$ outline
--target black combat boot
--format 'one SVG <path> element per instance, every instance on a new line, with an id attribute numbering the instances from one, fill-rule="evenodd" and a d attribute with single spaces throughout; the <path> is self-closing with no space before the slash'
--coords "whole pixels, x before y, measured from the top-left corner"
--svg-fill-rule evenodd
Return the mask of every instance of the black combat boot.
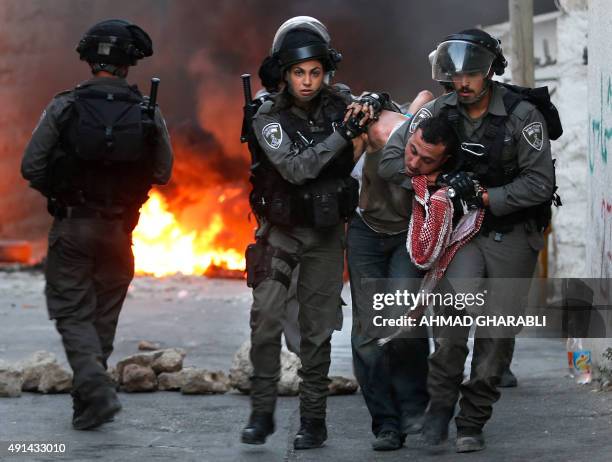
<path id="1" fill-rule="evenodd" d="M 86 402 L 80 398 L 80 396 L 77 392 L 73 391 L 71 394 L 73 402 L 73 416 L 72 421 L 73 425 L 78 418 L 82 415 L 85 410 L 87 406 Z"/>
<path id="2" fill-rule="evenodd" d="M 272 413 L 258 412 L 252 412 L 247 425 L 243 430 L 241 436 L 241 442 L 247 444 L 263 444 L 266 442 L 266 438 L 276 430 Z"/>
<path id="3" fill-rule="evenodd" d="M 86 430 L 95 428 L 111 420 L 121 409 L 121 405 L 113 388 L 104 387 L 99 389 L 95 392 L 87 403 L 84 409 L 81 407 L 84 402 L 79 399 L 77 403 L 73 403 L 74 412 L 73 421 L 73 427 L 78 430 Z"/>
<path id="4" fill-rule="evenodd" d="M 383 430 L 376 436 L 376 440 L 372 444 L 372 449 L 375 451 L 389 451 L 396 450 L 400 449 L 403 445 L 403 440 L 402 436 L 398 431 L 392 430 Z"/>
<path id="5" fill-rule="evenodd" d="M 508 366 L 503 372 L 500 378 L 500 383 L 499 381 L 498 387 L 504 388 L 508 388 L 517 387 L 518 383 L 516 376 L 512 372 Z"/>
<path id="6" fill-rule="evenodd" d="M 479 451 L 485 449 L 485 442 L 484 437 L 481 430 L 477 429 L 466 429 L 458 428 L 457 431 L 456 448 L 456 452 L 460 453 L 471 452 Z"/>
<path id="7" fill-rule="evenodd" d="M 324 418 L 309 418 L 301 417 L 301 426 L 294 440 L 294 449 L 298 450 L 305 449 L 319 448 L 323 445 L 327 438 L 327 430 Z"/>
<path id="8" fill-rule="evenodd" d="M 448 438 L 448 431 L 449 423 L 454 413 L 454 409 L 439 409 L 431 410 L 426 411 L 421 438 L 424 444 L 428 446 L 437 446 L 445 442 Z"/>

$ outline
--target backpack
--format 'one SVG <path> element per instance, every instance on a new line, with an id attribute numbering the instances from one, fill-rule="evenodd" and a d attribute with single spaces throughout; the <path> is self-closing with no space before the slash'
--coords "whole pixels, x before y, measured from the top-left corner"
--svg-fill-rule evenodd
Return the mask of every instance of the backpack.
<path id="1" fill-rule="evenodd" d="M 133 87 L 120 88 L 115 92 L 105 92 L 88 87 L 82 88 L 77 87 L 74 92 L 75 97 L 74 110 L 75 117 L 74 154 L 81 159 L 87 161 L 101 162 L 107 165 L 114 163 L 134 162 L 139 160 L 143 154 L 144 141 L 142 101 L 144 97 Z"/>
<path id="2" fill-rule="evenodd" d="M 74 101 L 65 121 L 61 123 L 60 138 L 61 151 L 52 161 L 49 167 L 52 196 L 65 205 L 85 204 L 130 204 L 143 202 L 151 185 L 152 169 L 152 156 L 148 155 L 151 150 L 149 144 L 151 128 L 154 123 L 143 108 L 144 99 L 136 87 L 116 87 L 110 92 L 101 90 L 95 85 L 73 89 Z"/>
<path id="3" fill-rule="evenodd" d="M 563 133 L 562 123 L 556 106 L 552 103 L 547 86 L 532 88 L 504 83 L 500 84 L 509 90 L 504 96 L 504 104 L 509 115 L 522 100 L 526 100 L 535 106 L 542 115 L 546 123 L 549 138 L 553 140 L 559 139 Z M 557 192 L 558 188 L 555 178 L 552 195 L 549 200 L 539 205 L 534 207 L 529 211 L 538 228 L 543 231 L 549 226 L 552 216 L 552 206 L 558 207 L 562 206 L 562 202 L 561 198 Z M 557 160 L 553 159 L 553 170 Z"/>
<path id="4" fill-rule="evenodd" d="M 520 101 L 525 100 L 534 105 L 544 117 L 547 127 L 549 138 L 556 141 L 563 134 L 563 129 L 557 108 L 551 101 L 548 87 L 544 87 L 530 88 L 499 82 L 504 87 L 509 90 L 504 97 L 504 102 L 507 111 L 509 115 Z"/>

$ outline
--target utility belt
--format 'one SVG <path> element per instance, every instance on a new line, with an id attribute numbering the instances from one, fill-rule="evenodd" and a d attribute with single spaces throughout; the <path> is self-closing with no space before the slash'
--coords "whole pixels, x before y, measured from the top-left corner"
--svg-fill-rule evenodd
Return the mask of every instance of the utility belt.
<path id="1" fill-rule="evenodd" d="M 54 217 L 61 219 L 72 219 L 95 218 L 105 219 L 110 221 L 115 220 L 122 220 L 125 216 L 125 212 L 118 213 L 114 213 L 82 206 L 65 206 L 56 208 L 54 212 Z"/>
<path id="2" fill-rule="evenodd" d="M 113 212 L 106 210 L 97 209 L 85 206 L 58 206 L 48 207 L 54 217 L 60 220 L 65 219 L 101 219 L 109 221 L 122 221 L 125 233 L 131 233 L 138 224 L 140 214 L 139 207 L 127 208 L 121 212 Z"/>
<path id="3" fill-rule="evenodd" d="M 330 227 L 346 221 L 352 214 L 358 202 L 359 186 L 356 180 L 349 178 L 318 179 L 305 185 L 296 186 L 292 185 L 283 189 L 272 186 L 260 191 L 256 187 L 251 196 L 251 205 L 255 213 L 266 218 L 270 223 L 280 226 L 298 226 L 320 228 Z"/>
<path id="4" fill-rule="evenodd" d="M 486 210 L 484 219 L 481 228 L 481 232 L 486 235 L 492 231 L 498 233 L 507 233 L 513 230 L 516 225 L 532 220 L 535 222 L 537 231 L 542 232 L 546 229 L 550 221 L 552 215 L 551 208 L 551 202 L 546 202 L 541 204 L 514 212 L 503 216 L 495 216 L 488 210 Z"/>

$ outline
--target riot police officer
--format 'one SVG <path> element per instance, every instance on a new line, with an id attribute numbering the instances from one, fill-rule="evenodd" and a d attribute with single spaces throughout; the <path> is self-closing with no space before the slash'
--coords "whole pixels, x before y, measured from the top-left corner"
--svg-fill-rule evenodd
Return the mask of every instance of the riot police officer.
<path id="1" fill-rule="evenodd" d="M 121 408 L 113 384 L 106 371 L 120 311 L 134 272 L 131 233 L 138 220 L 139 209 L 146 199 L 151 184 L 166 184 L 170 177 L 173 159 L 168 132 L 160 111 L 150 102 L 147 106 L 140 92 L 125 80 L 130 66 L 153 54 L 151 39 L 143 29 L 127 21 L 114 19 L 100 22 L 86 32 L 76 49 L 81 59 L 89 64 L 93 77 L 74 88 L 57 94 L 45 109 L 25 151 L 21 167 L 23 177 L 47 198 L 49 212 L 55 217 L 49 235 L 45 275 L 48 312 L 62 338 L 68 361 L 73 371 L 73 427 L 80 430 L 94 428 L 111 419 Z"/>
<path id="2" fill-rule="evenodd" d="M 281 91 L 262 104 L 252 121 L 254 141 L 249 144 L 255 159 L 252 171 L 251 207 L 259 222 L 257 242 L 247 248 L 247 267 L 248 283 L 253 289 L 253 303 L 251 313 L 251 359 L 254 370 L 251 379 L 251 395 L 252 413 L 240 439 L 246 444 L 263 444 L 269 434 L 274 432 L 274 414 L 280 370 L 281 325 L 293 268 L 300 263 L 296 294 L 299 304 L 301 383 L 299 388 L 301 425 L 294 441 L 295 449 L 319 448 L 327 438 L 325 419 L 332 332 L 337 325 L 342 283 L 345 221 L 355 208 L 359 185 L 349 176 L 353 166 L 353 139 L 365 131 L 367 117 L 343 121 L 351 97 L 347 87 L 330 86 L 329 82 L 341 57 L 330 45 L 329 33 L 323 24 L 311 17 L 296 17 L 285 22 L 277 32 L 272 45 L 271 58 L 277 61 L 284 84 Z"/>
<path id="3" fill-rule="evenodd" d="M 400 182 L 405 180 L 404 158 L 407 141 L 421 120 L 440 114 L 453 124 L 461 142 L 465 161 L 463 167 L 448 178 L 449 184 L 467 201 L 485 208 L 485 218 L 480 232 L 473 240 L 458 251 L 447 270 L 446 278 L 487 278 L 488 296 L 487 309 L 502 312 L 522 302 L 515 297 L 503 297 L 511 283 L 515 293 L 526 292 L 535 268 L 538 252 L 543 247 L 543 232 L 550 214 L 550 203 L 554 190 L 554 171 L 547 124 L 540 110 L 520 94 L 493 80 L 493 74 L 502 75 L 507 64 L 499 41 L 483 31 L 472 29 L 448 36 L 436 49 L 432 63 L 432 77 L 439 82 L 452 85 L 454 90 L 425 105 L 414 117 L 394 134 L 385 148 L 378 172 L 389 181 Z M 484 449 L 483 427 L 492 414 L 492 405 L 500 396 L 497 388 L 503 371 L 509 366 L 514 343 L 513 335 L 483 337 L 480 330 L 476 329 L 471 377 L 463 384 L 463 368 L 467 353 L 468 328 L 450 338 L 436 338 L 436 351 L 430 356 L 428 386 L 431 401 L 424 425 L 423 438 L 427 444 L 437 445 L 447 438 L 449 422 L 460 393 L 459 412 L 455 420 L 457 427 L 456 450 L 460 453 Z M 474 188 L 474 178 L 466 172 L 475 173 L 481 188 Z"/>

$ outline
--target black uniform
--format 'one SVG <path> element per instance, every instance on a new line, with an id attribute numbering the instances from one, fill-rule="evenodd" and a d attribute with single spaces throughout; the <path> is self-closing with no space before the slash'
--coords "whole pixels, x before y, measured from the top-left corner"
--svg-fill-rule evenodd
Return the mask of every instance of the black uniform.
<path id="1" fill-rule="evenodd" d="M 131 232 L 137 221 L 139 209 L 151 184 L 166 184 L 170 178 L 173 156 L 168 133 L 161 113 L 157 110 L 149 140 L 131 140 L 137 145 L 143 141 L 141 160 L 123 165 L 83 162 L 74 152 L 84 142 L 75 103 L 76 95 L 92 94 L 129 95 L 136 104 L 141 95 L 122 78 L 102 78 L 94 77 L 73 90 L 59 93 L 45 109 L 25 151 L 22 163 L 22 176 L 49 199 L 49 210 L 55 217 L 49 236 L 49 243 L 45 273 L 48 311 L 62 337 L 68 360 L 74 372 L 73 391 L 76 397 L 85 402 L 101 388 L 109 386 L 110 380 L 106 372 L 108 359 L 113 349 L 113 341 L 120 311 L 134 273 L 134 263 L 131 245 Z"/>

